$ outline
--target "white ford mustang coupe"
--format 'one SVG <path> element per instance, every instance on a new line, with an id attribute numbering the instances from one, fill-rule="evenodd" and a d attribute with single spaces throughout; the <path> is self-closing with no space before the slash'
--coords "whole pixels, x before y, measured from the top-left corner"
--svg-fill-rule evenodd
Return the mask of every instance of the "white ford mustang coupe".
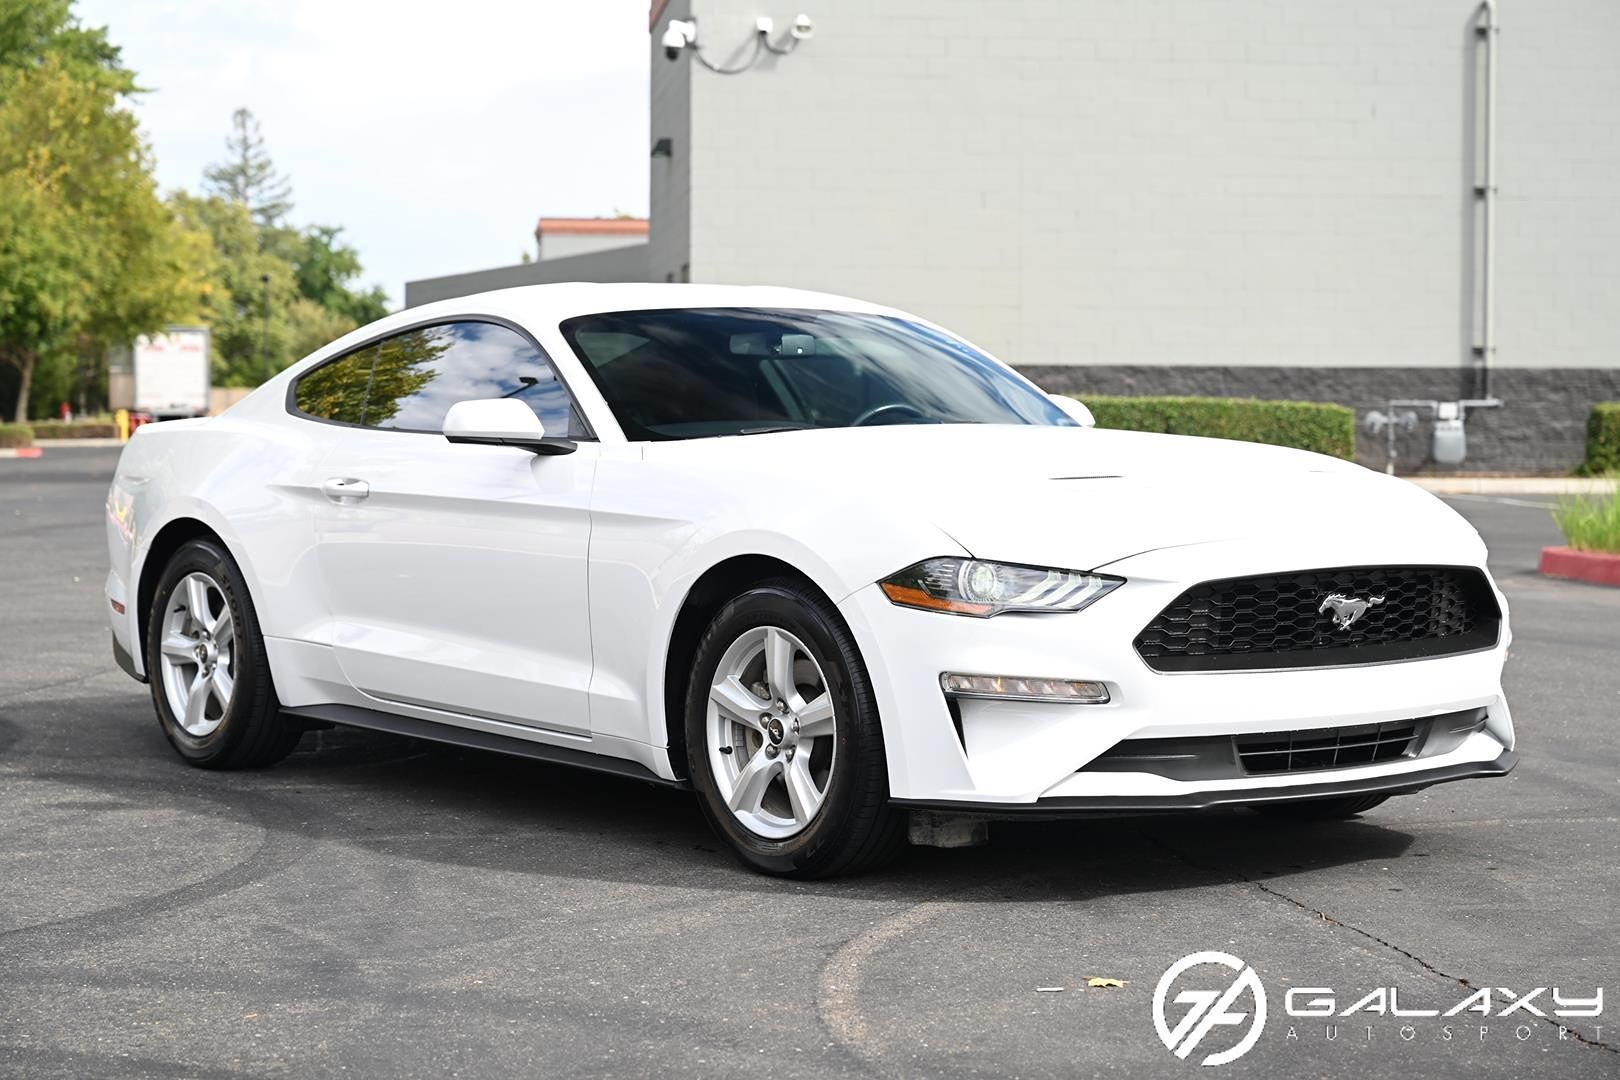
<path id="1" fill-rule="evenodd" d="M 713 828 L 755 869 L 820 877 L 876 865 L 908 839 L 960 839 L 964 820 L 1236 805 L 1305 817 L 1349 817 L 1394 794 L 1511 769 L 1515 734 L 1499 681 L 1510 632 L 1480 536 L 1451 509 L 1414 486 L 1326 456 L 1246 443 L 1096 429 L 1078 402 L 1056 398 L 948 331 L 905 313 L 842 297 L 765 287 L 568 284 L 511 289 L 410 309 L 355 331 L 281 373 L 221 416 L 143 426 L 124 450 L 108 498 L 111 627 L 119 664 L 150 687 L 162 729 L 183 759 L 210 769 L 265 766 L 287 755 L 310 726 L 354 725 L 541 758 L 694 789 Z"/>

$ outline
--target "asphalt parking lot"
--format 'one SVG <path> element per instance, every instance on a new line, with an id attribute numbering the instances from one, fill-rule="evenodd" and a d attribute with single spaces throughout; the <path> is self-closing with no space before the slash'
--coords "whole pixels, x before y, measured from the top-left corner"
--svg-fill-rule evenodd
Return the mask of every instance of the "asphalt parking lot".
<path id="1" fill-rule="evenodd" d="M 1251 963 L 1270 993 L 1271 1014 L 1251 1052 L 1210 1072 L 1239 1076 L 1620 1076 L 1620 1010 L 1558 1024 L 1548 995 L 1620 990 L 1620 592 L 1536 577 L 1535 553 L 1558 536 L 1539 499 L 1453 501 L 1484 533 L 1513 612 L 1515 637 L 1507 678 L 1523 755 L 1511 777 L 1449 785 L 1387 803 L 1360 820 L 1307 827 L 1240 812 L 999 827 L 988 848 L 915 851 L 884 874 L 830 883 L 782 883 L 745 873 L 710 836 L 688 796 L 626 781 L 344 729 L 310 735 L 287 763 L 259 773 L 211 774 L 182 766 L 161 737 L 145 690 L 113 667 L 104 623 L 102 501 L 116 450 L 66 449 L 0 466 L 0 1075 L 33 1077 L 484 1076 L 1163 1076 L 1200 1070 L 1173 1057 L 1155 1034 L 1150 1005 L 1159 975 L 1184 953 L 1221 949 Z M 1331 988 L 1340 1008 L 1378 988 L 1398 988 L 1401 1009 L 1449 1009 L 1482 987 L 1535 990 L 1547 1016 L 1407 1018 L 1365 1012 L 1332 1022 L 1284 1016 L 1286 986 Z M 1123 980 L 1123 987 L 1086 988 L 1091 976 Z"/>

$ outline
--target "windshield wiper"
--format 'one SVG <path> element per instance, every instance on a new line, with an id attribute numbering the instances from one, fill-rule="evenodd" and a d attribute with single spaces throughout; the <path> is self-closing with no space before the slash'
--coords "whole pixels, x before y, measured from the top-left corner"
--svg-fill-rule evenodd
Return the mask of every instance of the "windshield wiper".
<path id="1" fill-rule="evenodd" d="M 784 424 L 741 429 L 735 435 L 751 435 L 815 429 L 819 425 L 807 424 L 790 424 Z"/>

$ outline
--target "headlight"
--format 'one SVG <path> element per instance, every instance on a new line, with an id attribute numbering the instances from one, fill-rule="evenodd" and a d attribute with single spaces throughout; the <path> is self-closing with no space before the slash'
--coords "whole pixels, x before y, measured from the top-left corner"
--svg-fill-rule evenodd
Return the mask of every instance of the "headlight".
<path id="1" fill-rule="evenodd" d="M 999 563 L 955 557 L 926 559 L 894 574 L 878 583 L 888 598 L 899 605 L 987 618 L 1005 612 L 1078 612 L 1123 583 L 1122 578 L 1077 571 Z"/>

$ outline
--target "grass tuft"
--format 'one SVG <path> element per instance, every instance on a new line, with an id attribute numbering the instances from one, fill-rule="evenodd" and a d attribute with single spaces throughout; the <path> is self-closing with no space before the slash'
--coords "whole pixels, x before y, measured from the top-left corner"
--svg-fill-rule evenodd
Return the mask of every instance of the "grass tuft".
<path id="1" fill-rule="evenodd" d="M 1565 536 L 1568 546 L 1577 550 L 1620 554 L 1620 491 L 1606 497 L 1590 498 L 1578 498 L 1562 501 L 1552 513 Z"/>

